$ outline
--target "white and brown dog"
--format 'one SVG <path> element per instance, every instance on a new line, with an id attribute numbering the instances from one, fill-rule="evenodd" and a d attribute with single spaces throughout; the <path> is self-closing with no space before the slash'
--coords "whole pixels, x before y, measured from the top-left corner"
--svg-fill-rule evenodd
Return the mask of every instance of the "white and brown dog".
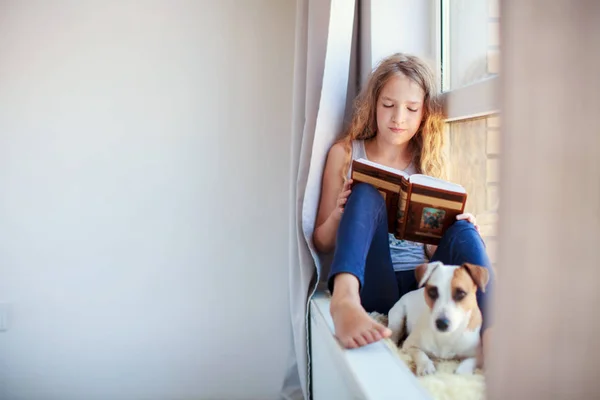
<path id="1" fill-rule="evenodd" d="M 457 359 L 462 360 L 455 372 L 461 374 L 472 374 L 476 367 L 476 354 L 480 341 L 480 334 L 482 315 L 476 300 L 476 292 L 478 287 L 484 292 L 489 279 L 488 271 L 483 267 L 466 263 L 460 266 L 443 265 L 440 261 L 421 265 L 416 268 L 416 278 L 420 289 L 407 293 L 393 306 L 388 315 L 388 326 L 392 331 L 391 339 L 396 345 L 403 334 L 408 335 L 402 346 L 403 350 L 410 354 L 415 362 L 417 375 L 424 375 L 434 373 L 436 369 L 430 357 L 441 359 Z"/>

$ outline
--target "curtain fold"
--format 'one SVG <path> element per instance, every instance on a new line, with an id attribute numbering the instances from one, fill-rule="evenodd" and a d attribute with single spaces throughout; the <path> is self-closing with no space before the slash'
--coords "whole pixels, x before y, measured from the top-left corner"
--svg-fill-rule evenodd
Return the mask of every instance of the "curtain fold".
<path id="1" fill-rule="evenodd" d="M 312 243 L 312 236 L 320 193 L 322 173 L 328 150 L 341 132 L 347 100 L 355 13 L 355 0 L 298 0 L 297 4 L 292 131 L 292 154 L 290 176 L 290 256 L 289 269 L 290 311 L 292 327 L 293 343 L 288 369 L 282 390 L 282 397 L 288 399 L 309 398 L 310 373 L 309 368 L 310 363 L 308 343 L 308 302 L 315 289 L 321 274 L 322 263 Z"/>

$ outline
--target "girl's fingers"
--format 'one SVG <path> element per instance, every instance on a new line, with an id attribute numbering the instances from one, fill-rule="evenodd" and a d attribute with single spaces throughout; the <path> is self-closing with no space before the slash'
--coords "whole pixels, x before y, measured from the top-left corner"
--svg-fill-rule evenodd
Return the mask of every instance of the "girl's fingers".
<path id="1" fill-rule="evenodd" d="M 471 223 L 475 225 L 476 224 L 476 220 L 473 214 L 469 213 L 464 213 L 459 215 L 455 218 L 458 220 L 466 220 Z"/>
<path id="2" fill-rule="evenodd" d="M 337 207 L 339 208 L 340 212 L 343 212 L 344 207 L 347 201 L 348 196 L 350 195 L 351 191 L 350 187 L 352 183 L 352 180 L 348 180 L 344 185 L 342 191 L 338 197 L 337 202 Z"/>

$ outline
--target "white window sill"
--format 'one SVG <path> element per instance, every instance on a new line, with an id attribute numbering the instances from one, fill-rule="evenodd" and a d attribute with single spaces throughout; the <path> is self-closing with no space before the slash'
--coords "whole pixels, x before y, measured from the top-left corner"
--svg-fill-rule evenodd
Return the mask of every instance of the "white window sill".
<path id="1" fill-rule="evenodd" d="M 334 329 L 333 323 L 329 310 L 330 300 L 324 293 L 317 293 L 310 302 L 311 375 L 313 400 L 348 399 L 430 399 L 430 397 L 403 361 L 382 341 L 377 342 L 358 349 L 349 350 L 342 348 L 333 335 Z"/>

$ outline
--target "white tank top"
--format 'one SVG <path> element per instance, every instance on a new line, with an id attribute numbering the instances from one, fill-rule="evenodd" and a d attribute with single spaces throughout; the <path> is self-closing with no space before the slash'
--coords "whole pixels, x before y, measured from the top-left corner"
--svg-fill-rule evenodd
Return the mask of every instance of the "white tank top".
<path id="1" fill-rule="evenodd" d="M 388 233 L 391 258 L 395 271 L 401 271 L 412 270 L 422 263 L 426 262 L 426 257 L 423 244 L 405 240 L 398 240 L 393 234 Z M 361 158 L 368 159 L 365 148 L 364 140 L 354 140 L 352 143 L 352 160 Z M 404 171 L 410 175 L 414 174 L 418 172 L 412 161 Z M 350 168 L 348 174 L 348 179 L 350 176 Z"/>

